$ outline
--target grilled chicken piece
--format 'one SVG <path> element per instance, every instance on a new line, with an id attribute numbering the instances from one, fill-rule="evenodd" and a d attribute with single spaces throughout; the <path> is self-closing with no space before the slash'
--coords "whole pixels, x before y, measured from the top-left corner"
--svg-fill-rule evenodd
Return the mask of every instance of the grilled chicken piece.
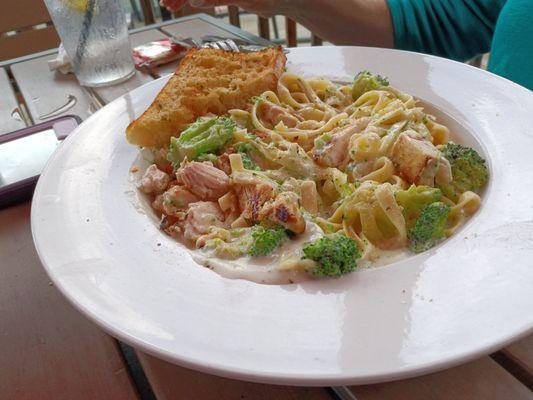
<path id="1" fill-rule="evenodd" d="M 239 205 L 242 211 L 241 216 L 249 220 L 255 221 L 259 221 L 260 216 L 260 212 L 264 204 L 275 196 L 275 189 L 270 185 L 266 183 L 261 183 L 254 185 L 243 185 L 239 191 Z"/>
<path id="2" fill-rule="evenodd" d="M 183 234 L 185 239 L 189 241 L 196 242 L 199 237 L 208 233 L 215 227 L 225 227 L 224 219 L 224 215 L 217 202 L 207 202 L 201 201 L 190 204 L 186 218 L 183 224 Z"/>
<path id="3" fill-rule="evenodd" d="M 225 174 L 230 175 L 231 173 L 231 168 L 229 158 L 229 153 L 225 152 L 219 156 L 215 165 L 218 169 L 222 170 Z"/>
<path id="4" fill-rule="evenodd" d="M 349 157 L 348 148 L 350 139 L 354 133 L 359 133 L 365 129 L 368 124 L 369 120 L 365 118 L 359 120 L 354 124 L 341 128 L 335 132 L 332 131 L 331 136 L 331 140 L 323 146 L 313 150 L 312 155 L 313 159 L 320 165 L 326 167 L 338 167 L 345 163 Z"/>
<path id="5" fill-rule="evenodd" d="M 151 204 L 152 208 L 156 210 L 157 211 L 162 212 L 163 210 L 163 194 L 157 194 L 153 202 Z"/>
<path id="6" fill-rule="evenodd" d="M 439 165 L 435 178 L 435 183 L 439 185 L 443 185 L 448 183 L 452 181 L 453 177 L 450 163 L 446 158 L 442 156 L 439 161 Z"/>
<path id="7" fill-rule="evenodd" d="M 433 186 L 435 177 L 439 168 L 439 162 L 441 157 L 440 153 L 432 143 L 425 140 L 421 140 L 413 137 L 404 131 L 398 138 L 392 149 L 392 160 L 398 168 L 402 177 L 410 183 L 423 184 Z"/>
<path id="8" fill-rule="evenodd" d="M 181 181 L 186 188 L 202 200 L 216 200 L 229 191 L 230 187 L 230 182 L 229 178 L 224 171 L 214 167 L 210 162 L 197 162 L 193 161 L 184 165 L 178 170 L 176 174 L 178 181 Z"/>
<path id="9" fill-rule="evenodd" d="M 272 128 L 276 126 L 279 122 L 283 122 L 284 125 L 289 128 L 295 128 L 299 121 L 296 117 L 292 115 L 285 109 L 280 106 L 274 104 L 269 102 L 262 102 L 260 110 L 261 116 L 263 121 L 267 123 L 267 128 Z"/>
<path id="10" fill-rule="evenodd" d="M 185 210 L 192 203 L 198 202 L 199 198 L 184 187 L 177 185 L 172 187 L 161 195 L 161 209 L 165 214 L 170 215 L 175 214 L 181 210 Z"/>
<path id="11" fill-rule="evenodd" d="M 178 240 L 182 239 L 182 227 L 185 221 L 186 216 L 186 212 L 179 212 L 175 214 L 169 215 L 163 214 L 160 224 L 160 228 L 164 230 L 168 234 L 174 238 Z"/>
<path id="12" fill-rule="evenodd" d="M 170 182 L 170 176 L 166 173 L 158 169 L 156 165 L 154 163 L 148 167 L 141 180 L 140 189 L 145 193 L 160 193 L 166 190 L 167 187 Z"/>
<path id="13" fill-rule="evenodd" d="M 276 196 L 276 198 L 266 203 L 261 211 L 260 219 L 267 219 L 275 223 L 283 225 L 287 229 L 297 234 L 304 233 L 306 224 L 304 218 L 300 211 L 298 197 L 294 192 L 282 192 Z"/>

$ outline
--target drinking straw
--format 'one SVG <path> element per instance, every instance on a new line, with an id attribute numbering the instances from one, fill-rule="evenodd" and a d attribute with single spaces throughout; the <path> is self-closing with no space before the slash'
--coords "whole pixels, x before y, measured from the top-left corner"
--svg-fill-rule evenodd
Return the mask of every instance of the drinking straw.
<path id="1" fill-rule="evenodd" d="M 76 67 L 80 63 L 83 56 L 85 52 L 86 45 L 89 34 L 95 7 L 95 0 L 88 0 L 86 9 L 83 21 L 82 28 L 78 41 L 75 57 L 73 63 Z"/>

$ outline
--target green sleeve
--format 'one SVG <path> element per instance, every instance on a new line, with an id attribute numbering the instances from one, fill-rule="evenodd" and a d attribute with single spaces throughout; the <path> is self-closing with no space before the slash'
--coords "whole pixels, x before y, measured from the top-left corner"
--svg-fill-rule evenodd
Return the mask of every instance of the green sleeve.
<path id="1" fill-rule="evenodd" d="M 489 50 L 498 16 L 506 0 L 387 0 L 392 16 L 394 28 L 395 47 L 399 49 L 415 51 L 449 58 L 464 61 Z"/>
<path id="2" fill-rule="evenodd" d="M 533 0 L 509 0 L 502 10 L 496 26 L 490 56 L 488 70 L 511 80 L 533 91 Z"/>

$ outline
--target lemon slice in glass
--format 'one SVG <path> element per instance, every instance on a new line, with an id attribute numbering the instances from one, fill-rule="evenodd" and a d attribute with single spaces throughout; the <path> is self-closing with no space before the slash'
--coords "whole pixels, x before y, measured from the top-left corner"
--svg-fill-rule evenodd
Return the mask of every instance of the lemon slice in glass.
<path id="1" fill-rule="evenodd" d="M 70 8 L 75 10 L 79 12 L 85 12 L 87 9 L 87 5 L 88 1 L 86 0 L 64 0 L 64 3 Z"/>

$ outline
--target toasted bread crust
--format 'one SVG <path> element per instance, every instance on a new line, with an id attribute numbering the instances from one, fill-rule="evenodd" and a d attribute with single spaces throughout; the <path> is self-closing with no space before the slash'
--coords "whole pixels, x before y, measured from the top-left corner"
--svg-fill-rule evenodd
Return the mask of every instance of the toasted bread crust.
<path id="1" fill-rule="evenodd" d="M 258 52 L 238 53 L 212 49 L 191 49 L 187 53 L 176 71 L 145 112 L 128 125 L 126 135 L 129 142 L 142 147 L 158 147 L 167 145 L 171 136 L 178 136 L 183 129 L 197 118 L 208 113 L 220 115 L 234 108 L 244 108 L 251 97 L 258 95 L 268 90 L 275 90 L 279 78 L 284 70 L 286 59 L 281 48 L 269 48 Z"/>

